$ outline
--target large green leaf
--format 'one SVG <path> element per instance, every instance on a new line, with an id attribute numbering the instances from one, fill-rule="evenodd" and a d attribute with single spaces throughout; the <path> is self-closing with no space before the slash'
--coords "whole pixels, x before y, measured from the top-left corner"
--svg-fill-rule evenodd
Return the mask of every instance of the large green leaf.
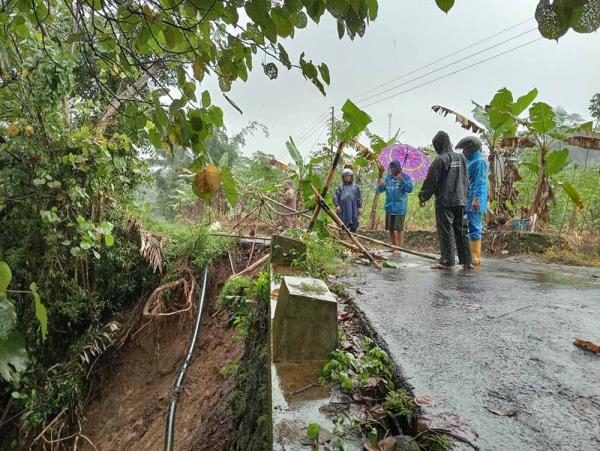
<path id="1" fill-rule="evenodd" d="M 539 134 L 546 134 L 553 131 L 556 127 L 555 114 L 552 108 L 547 103 L 539 102 L 534 104 L 529 110 L 529 120 L 528 127 L 530 131 Z"/>
<path id="2" fill-rule="evenodd" d="M 472 111 L 474 119 L 486 129 L 490 131 L 491 127 L 488 113 L 486 112 L 484 107 L 476 102 L 472 102 L 474 106 Z"/>
<path id="3" fill-rule="evenodd" d="M 530 106 L 537 96 L 539 91 L 535 88 L 526 94 L 518 98 L 516 102 L 515 101 L 513 105 L 512 112 L 514 116 L 518 116 Z"/>
<path id="4" fill-rule="evenodd" d="M 343 114 L 343 118 L 349 125 L 343 137 L 343 140 L 353 139 L 363 132 L 372 121 L 371 117 L 365 112 L 356 106 L 353 102 L 348 99 L 342 107 Z"/>
<path id="5" fill-rule="evenodd" d="M 529 170 L 532 174 L 538 174 L 539 172 L 539 165 L 535 163 L 525 161 L 527 162 L 521 162 L 519 165 L 519 167 L 524 167 Z"/>
<path id="6" fill-rule="evenodd" d="M 27 368 L 29 360 L 25 347 L 25 341 L 22 335 L 16 330 L 12 330 L 4 340 L 0 340 L 0 375 L 7 383 L 19 382 L 20 376 Z"/>
<path id="7" fill-rule="evenodd" d="M 14 306 L 8 299 L 4 294 L 0 294 L 0 340 L 3 340 L 7 338 L 10 332 L 14 329 L 16 322 L 16 314 Z"/>
<path id="8" fill-rule="evenodd" d="M 513 103 L 513 94 L 506 88 L 501 88 L 496 94 L 490 103 L 490 106 L 488 110 L 488 114 L 491 127 L 494 130 L 504 127 L 506 122 L 512 119 Z"/>
<path id="9" fill-rule="evenodd" d="M 575 31 L 581 33 L 590 33 L 596 31 L 600 26 L 600 0 L 540 0 L 536 9 L 535 17 L 538 23 L 538 28 L 543 37 L 550 39 L 558 39 L 562 36 L 571 28 Z"/>
<path id="10" fill-rule="evenodd" d="M 298 167 L 302 167 L 303 165 L 303 159 L 301 154 L 297 148 L 294 142 L 292 137 L 290 136 L 288 141 L 286 142 L 286 146 L 290 155 Z"/>
<path id="11" fill-rule="evenodd" d="M 224 193 L 229 203 L 232 207 L 236 207 L 238 202 L 238 190 L 236 181 L 229 167 L 221 167 L 221 175 L 223 186 Z"/>
<path id="12" fill-rule="evenodd" d="M 47 336 L 48 332 L 48 321 L 47 312 L 45 306 L 42 304 L 41 299 L 37 291 L 37 287 L 35 283 L 30 283 L 30 290 L 33 296 L 35 305 L 35 311 L 36 317 L 40 325 L 41 329 L 42 339 L 45 340 Z"/>
<path id="13" fill-rule="evenodd" d="M 567 163 L 569 155 L 569 151 L 566 147 L 564 149 L 556 151 L 551 152 L 547 157 L 546 168 L 546 172 L 549 176 L 554 175 L 560 172 Z"/>
<path id="14" fill-rule="evenodd" d="M 446 13 L 448 13 L 454 5 L 455 1 L 456 0 L 436 0 L 436 3 L 439 8 Z"/>
<path id="15" fill-rule="evenodd" d="M 584 204 L 581 195 L 577 189 L 571 182 L 565 182 L 561 184 L 563 189 L 565 192 L 573 202 L 578 209 L 584 209 Z"/>
<path id="16" fill-rule="evenodd" d="M 10 269 L 8 265 L 3 261 L 0 261 L 0 293 L 1 293 L 5 292 L 12 278 L 12 274 Z"/>

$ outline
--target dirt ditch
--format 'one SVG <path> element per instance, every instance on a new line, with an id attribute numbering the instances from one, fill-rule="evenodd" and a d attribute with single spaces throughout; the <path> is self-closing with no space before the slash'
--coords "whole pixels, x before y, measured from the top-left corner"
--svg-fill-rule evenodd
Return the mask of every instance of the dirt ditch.
<path id="1" fill-rule="evenodd" d="M 162 449 L 164 437 L 166 412 L 176 374 L 183 359 L 193 324 L 192 314 L 155 320 L 137 331 L 114 357 L 107 370 L 94 399 L 87 408 L 83 432 L 99 451 L 155 449 Z M 211 271 L 207 301 L 203 314 L 200 337 L 177 405 L 175 446 L 176 450 L 205 450 L 228 449 L 234 436 L 233 424 L 229 409 L 234 383 L 235 371 L 229 371 L 243 353 L 243 344 L 235 339 L 236 331 L 226 327 L 227 315 L 217 310 L 216 299 L 230 271 L 226 265 L 221 265 Z M 84 449 L 91 450 L 91 446 L 86 443 Z"/>

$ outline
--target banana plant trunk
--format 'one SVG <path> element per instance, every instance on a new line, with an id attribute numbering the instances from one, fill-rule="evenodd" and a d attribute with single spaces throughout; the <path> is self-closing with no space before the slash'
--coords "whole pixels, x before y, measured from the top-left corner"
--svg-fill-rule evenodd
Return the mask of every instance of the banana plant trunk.
<path id="1" fill-rule="evenodd" d="M 378 201 L 381 193 L 377 192 L 375 192 L 371 208 L 369 224 L 370 229 L 372 230 L 376 230 L 377 226 L 377 213 Z"/>
<path id="2" fill-rule="evenodd" d="M 547 158 L 548 150 L 545 145 L 540 148 L 540 162 L 537 180 L 530 212 L 530 216 L 534 222 L 540 221 L 543 222 L 547 222 L 549 218 L 549 202 L 554 197 L 550 186 L 546 169 L 547 163 Z"/>
<path id="3" fill-rule="evenodd" d="M 377 220 L 377 213 L 378 201 L 380 196 L 380 192 L 376 191 L 373 200 L 370 214 L 370 218 L 369 225 L 371 230 L 376 230 L 378 225 Z M 383 177 L 384 169 L 380 162 L 376 160 L 377 167 L 378 173 L 377 184 Z"/>

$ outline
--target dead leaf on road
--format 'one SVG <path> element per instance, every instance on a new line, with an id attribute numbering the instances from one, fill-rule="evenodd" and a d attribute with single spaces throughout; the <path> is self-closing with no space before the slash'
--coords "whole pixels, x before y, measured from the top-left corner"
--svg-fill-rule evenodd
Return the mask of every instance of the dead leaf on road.
<path id="1" fill-rule="evenodd" d="M 351 313 L 349 312 L 341 312 L 338 314 L 338 318 L 343 321 L 348 319 L 351 315 Z"/>
<path id="2" fill-rule="evenodd" d="M 495 407 L 485 406 L 486 409 L 490 412 L 494 414 L 499 416 L 512 417 L 518 415 L 519 411 L 514 407 L 510 406 L 504 407 Z"/>
<path id="3" fill-rule="evenodd" d="M 600 414 L 600 407 L 591 400 L 587 398 L 577 398 L 573 403 L 573 405 L 579 412 L 589 413 L 597 415 Z"/>
<path id="4" fill-rule="evenodd" d="M 434 407 L 442 403 L 440 399 L 436 399 L 426 396 L 418 396 L 414 398 L 414 400 L 415 404 L 422 407 L 429 406 L 430 406 Z"/>
<path id="5" fill-rule="evenodd" d="M 581 339 L 577 339 L 574 341 L 574 345 L 586 350 L 590 351 L 594 353 L 600 353 L 600 345 L 596 344 L 592 342 Z"/>
<path id="6" fill-rule="evenodd" d="M 445 412 L 435 415 L 426 415 L 422 416 L 417 419 L 417 432 L 421 433 L 425 431 L 432 431 L 447 434 L 477 449 L 475 442 L 477 441 L 478 435 L 466 422 L 465 420 L 452 413 Z"/>

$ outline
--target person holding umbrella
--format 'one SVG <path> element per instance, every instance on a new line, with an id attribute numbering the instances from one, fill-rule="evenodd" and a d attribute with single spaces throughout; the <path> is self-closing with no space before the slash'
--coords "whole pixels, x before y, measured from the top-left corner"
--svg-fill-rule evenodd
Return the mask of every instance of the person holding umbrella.
<path id="1" fill-rule="evenodd" d="M 462 149 L 463 153 L 467 160 L 467 170 L 469 182 L 469 192 L 467 200 L 467 213 L 473 264 L 478 267 L 481 262 L 481 247 L 483 232 L 483 218 L 487 209 L 487 192 L 488 164 L 481 155 L 482 143 L 477 137 L 469 136 L 460 140 L 456 147 Z"/>
<path id="2" fill-rule="evenodd" d="M 384 179 L 379 181 L 376 190 L 381 193 L 386 192 L 385 207 L 385 228 L 389 231 L 391 244 L 397 246 L 403 245 L 404 232 L 404 220 L 407 212 L 408 194 L 412 192 L 414 187 L 410 177 L 402 172 L 402 163 L 398 160 L 393 160 L 388 167 L 388 173 Z"/>
<path id="3" fill-rule="evenodd" d="M 333 202 L 336 208 L 338 216 L 347 228 L 352 232 L 357 232 L 359 225 L 359 218 L 362 212 L 362 196 L 359 186 L 354 183 L 353 172 L 350 168 L 345 168 L 342 172 L 342 185 L 337 188 L 333 196 Z"/>
<path id="4" fill-rule="evenodd" d="M 472 259 L 469 241 L 468 222 L 466 212 L 468 189 L 467 164 L 464 156 L 453 151 L 449 136 L 446 132 L 439 131 L 431 141 L 438 155 L 429 168 L 427 176 L 419 193 L 420 205 L 424 206 L 429 199 L 435 195 L 436 226 L 439 240 L 441 257 L 439 264 L 432 266 L 433 269 L 449 269 L 455 265 L 455 244 L 459 259 L 459 263 L 463 265 L 466 270 L 472 268 Z"/>

